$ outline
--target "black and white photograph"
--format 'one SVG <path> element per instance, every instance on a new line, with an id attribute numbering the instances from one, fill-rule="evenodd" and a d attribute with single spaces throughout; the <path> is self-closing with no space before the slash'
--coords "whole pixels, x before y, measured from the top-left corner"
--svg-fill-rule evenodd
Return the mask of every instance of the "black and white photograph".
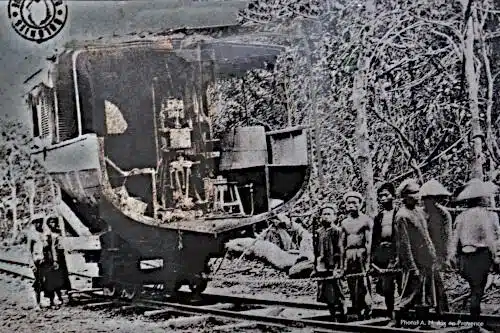
<path id="1" fill-rule="evenodd" d="M 183 332 L 360 333 L 500 332 L 500 79 L 500 0 L 1 0 L 0 57 L 3 75 L 0 81 L 0 333 L 23 332 Z"/>

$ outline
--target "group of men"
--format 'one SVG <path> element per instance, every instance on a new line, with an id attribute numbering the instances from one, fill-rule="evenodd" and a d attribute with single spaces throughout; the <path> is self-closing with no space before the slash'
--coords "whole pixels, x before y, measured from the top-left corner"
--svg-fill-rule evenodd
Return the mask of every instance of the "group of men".
<path id="1" fill-rule="evenodd" d="M 318 231 L 316 276 L 329 277 L 318 282 L 318 301 L 328 304 L 332 316 L 339 321 L 345 321 L 348 313 L 362 319 L 370 318 L 372 299 L 370 277 L 377 276 L 376 292 L 384 297 L 389 317 L 394 318 L 395 313 L 401 311 L 434 308 L 437 313 L 448 312 L 449 308 L 443 282 L 443 272 L 448 269 L 457 268 L 460 275 L 469 283 L 471 291 L 471 315 L 479 317 L 481 300 L 490 269 L 499 263 L 496 253 L 500 232 L 500 226 L 497 214 L 488 210 L 489 200 L 495 189 L 493 185 L 473 178 L 456 199 L 464 202 L 467 207 L 456 219 L 456 226 L 453 230 L 451 213 L 441 204 L 443 199 L 451 197 L 451 193 L 436 180 L 431 180 L 421 186 L 413 179 L 406 179 L 397 189 L 390 183 L 384 183 L 376 190 L 381 211 L 373 219 L 362 213 L 363 197 L 359 192 L 349 191 L 343 197 L 347 217 L 339 222 L 337 218 L 338 210 L 336 205 L 327 204 L 322 207 L 320 214 L 321 226 Z M 342 279 L 347 281 L 351 306 L 348 311 L 342 289 Z M 400 208 L 395 205 L 396 193 L 401 200 Z"/>
<path id="2" fill-rule="evenodd" d="M 61 290 L 69 290 L 70 286 L 64 257 L 64 253 L 60 241 L 60 233 L 58 219 L 52 217 L 47 219 L 40 218 L 33 221 L 33 228 L 28 234 L 27 241 L 31 255 L 32 263 L 32 267 L 35 279 L 33 286 L 35 293 L 37 306 L 39 309 L 41 302 L 41 294 L 49 298 L 50 302 L 50 306 L 55 306 L 55 296 L 57 295 L 61 304 L 63 303 L 62 294 Z"/>

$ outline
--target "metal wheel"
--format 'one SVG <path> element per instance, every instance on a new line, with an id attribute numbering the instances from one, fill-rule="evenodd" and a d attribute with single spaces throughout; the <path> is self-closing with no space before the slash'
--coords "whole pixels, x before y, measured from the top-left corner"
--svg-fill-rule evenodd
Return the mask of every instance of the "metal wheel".
<path id="1" fill-rule="evenodd" d="M 125 287 L 122 289 L 120 297 L 125 300 L 128 301 L 132 301 L 138 297 L 141 294 L 142 290 L 142 286 L 138 285 L 131 285 L 133 286 L 129 286 Z"/>
<path id="2" fill-rule="evenodd" d="M 117 285 L 113 284 L 114 285 L 107 286 L 103 288 L 103 295 L 107 297 L 113 298 L 117 298 L 118 297 L 120 293 L 120 289 Z"/>
<path id="3" fill-rule="evenodd" d="M 190 289 L 192 293 L 198 295 L 202 293 L 206 289 L 208 282 L 206 279 L 199 279 L 199 280 L 192 282 L 189 285 Z"/>

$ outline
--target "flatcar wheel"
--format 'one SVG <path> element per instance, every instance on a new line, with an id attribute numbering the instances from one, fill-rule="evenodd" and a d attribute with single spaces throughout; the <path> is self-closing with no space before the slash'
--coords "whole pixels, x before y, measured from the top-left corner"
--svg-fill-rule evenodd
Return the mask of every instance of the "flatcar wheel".
<path id="1" fill-rule="evenodd" d="M 192 293 L 196 295 L 200 295 L 206 289 L 208 282 L 206 279 L 201 279 L 195 282 L 191 282 L 189 286 Z"/>
<path id="2" fill-rule="evenodd" d="M 124 287 L 121 293 L 121 298 L 127 301 L 132 301 L 138 297 L 141 293 L 142 289 L 142 287 L 138 285 L 134 285 L 132 286 Z"/>
<path id="3" fill-rule="evenodd" d="M 113 298 L 117 298 L 120 294 L 120 288 L 116 285 L 110 285 L 112 286 L 107 286 L 103 288 L 103 295 L 107 297 Z"/>

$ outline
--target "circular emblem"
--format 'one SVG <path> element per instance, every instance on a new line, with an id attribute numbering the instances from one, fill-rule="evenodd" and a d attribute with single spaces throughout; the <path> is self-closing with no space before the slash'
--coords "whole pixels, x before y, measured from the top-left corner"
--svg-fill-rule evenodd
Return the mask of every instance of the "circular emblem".
<path id="1" fill-rule="evenodd" d="M 39 43 L 49 40 L 59 33 L 65 25 L 67 17 L 67 5 L 61 0 L 9 0 L 8 5 L 8 18 L 11 20 L 12 26 L 17 33 L 25 39 Z"/>

